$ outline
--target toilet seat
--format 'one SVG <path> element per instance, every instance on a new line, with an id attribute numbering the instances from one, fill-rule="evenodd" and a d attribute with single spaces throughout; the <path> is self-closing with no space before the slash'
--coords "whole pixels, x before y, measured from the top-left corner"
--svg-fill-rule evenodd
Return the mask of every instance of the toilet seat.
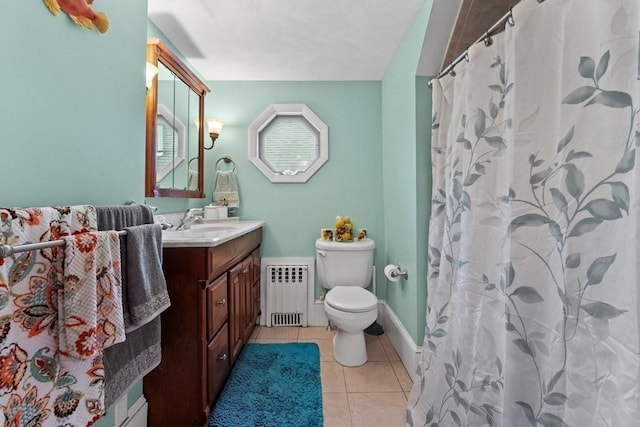
<path id="1" fill-rule="evenodd" d="M 355 286 L 339 286 L 330 290 L 325 297 L 325 303 L 334 309 L 346 312 L 358 313 L 370 311 L 377 308 L 378 300 L 376 296 L 365 289 Z"/>

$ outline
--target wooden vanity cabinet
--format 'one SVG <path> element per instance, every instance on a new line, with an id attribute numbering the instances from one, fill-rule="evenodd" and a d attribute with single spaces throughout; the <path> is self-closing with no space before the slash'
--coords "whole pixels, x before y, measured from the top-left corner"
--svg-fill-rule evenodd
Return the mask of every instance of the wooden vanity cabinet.
<path id="1" fill-rule="evenodd" d="M 241 262 L 229 271 L 228 277 L 231 293 L 231 301 L 233 320 L 230 334 L 231 338 L 230 342 L 231 356 L 232 363 L 235 361 L 244 343 L 248 342 L 254 329 L 257 317 L 260 313 L 260 262 L 259 251 L 257 248 Z M 256 287 L 258 300 L 256 302 Z"/>
<path id="2" fill-rule="evenodd" d="M 162 338 L 162 359 L 160 365 L 144 377 L 144 393 L 149 403 L 148 427 L 182 426 L 207 427 L 211 409 L 223 387 L 235 359 L 251 335 L 259 309 L 259 298 L 256 305 L 255 295 L 256 277 L 259 297 L 260 262 L 259 253 L 263 230 L 258 229 L 216 247 L 193 247 L 163 248 L 163 268 L 167 282 L 171 305 L 161 316 Z"/>

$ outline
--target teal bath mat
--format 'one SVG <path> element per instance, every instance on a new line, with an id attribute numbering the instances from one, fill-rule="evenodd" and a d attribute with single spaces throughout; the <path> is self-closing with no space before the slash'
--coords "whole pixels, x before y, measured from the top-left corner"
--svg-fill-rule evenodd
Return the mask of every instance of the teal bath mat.
<path id="1" fill-rule="evenodd" d="M 251 343 L 245 345 L 234 366 L 210 418 L 210 427 L 321 427 L 323 422 L 322 398 L 319 350 L 316 343 L 259 344 Z"/>

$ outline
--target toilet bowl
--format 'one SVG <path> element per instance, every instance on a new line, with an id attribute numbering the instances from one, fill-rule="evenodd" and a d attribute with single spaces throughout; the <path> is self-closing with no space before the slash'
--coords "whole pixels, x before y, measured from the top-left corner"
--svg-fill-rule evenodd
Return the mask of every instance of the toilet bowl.
<path id="1" fill-rule="evenodd" d="M 367 360 L 366 344 L 363 330 L 370 325 L 377 319 L 378 311 L 378 301 L 376 296 L 363 288 L 357 287 L 338 286 L 330 290 L 325 296 L 324 305 L 325 312 L 331 324 L 337 327 L 337 332 L 333 339 L 334 358 L 339 364 L 350 367 L 363 365 Z"/>
<path id="2" fill-rule="evenodd" d="M 374 323 L 377 318 L 378 310 L 378 301 L 376 296 L 365 289 L 371 283 L 373 274 L 373 255 L 375 247 L 375 242 L 369 238 L 351 243 L 323 241 L 319 238 L 316 242 L 316 266 L 319 284 L 327 291 L 324 298 L 324 309 L 330 325 L 338 328 L 333 340 L 334 359 L 343 366 L 358 366 L 367 362 L 367 356 L 364 329 Z"/>

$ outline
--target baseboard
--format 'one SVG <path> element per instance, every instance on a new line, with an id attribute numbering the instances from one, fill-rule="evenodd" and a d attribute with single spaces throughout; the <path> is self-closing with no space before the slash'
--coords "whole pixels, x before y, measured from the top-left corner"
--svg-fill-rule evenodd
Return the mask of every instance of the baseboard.
<path id="1" fill-rule="evenodd" d="M 147 427 L 148 405 L 146 400 L 144 396 L 140 396 L 140 398 L 134 402 L 132 406 L 128 408 L 127 417 L 123 424 L 120 425 L 123 427 Z"/>
<path id="2" fill-rule="evenodd" d="M 315 300 L 310 300 L 308 308 L 308 326 L 321 326 L 326 327 L 328 324 L 328 320 L 325 313 L 323 300 L 319 299 Z"/>
<path id="3" fill-rule="evenodd" d="M 422 346 L 417 346 L 397 316 L 386 302 L 382 301 L 379 313 L 378 322 L 381 323 L 385 332 L 399 356 L 409 374 L 413 377 L 418 371 L 418 365 L 422 349 Z"/>

